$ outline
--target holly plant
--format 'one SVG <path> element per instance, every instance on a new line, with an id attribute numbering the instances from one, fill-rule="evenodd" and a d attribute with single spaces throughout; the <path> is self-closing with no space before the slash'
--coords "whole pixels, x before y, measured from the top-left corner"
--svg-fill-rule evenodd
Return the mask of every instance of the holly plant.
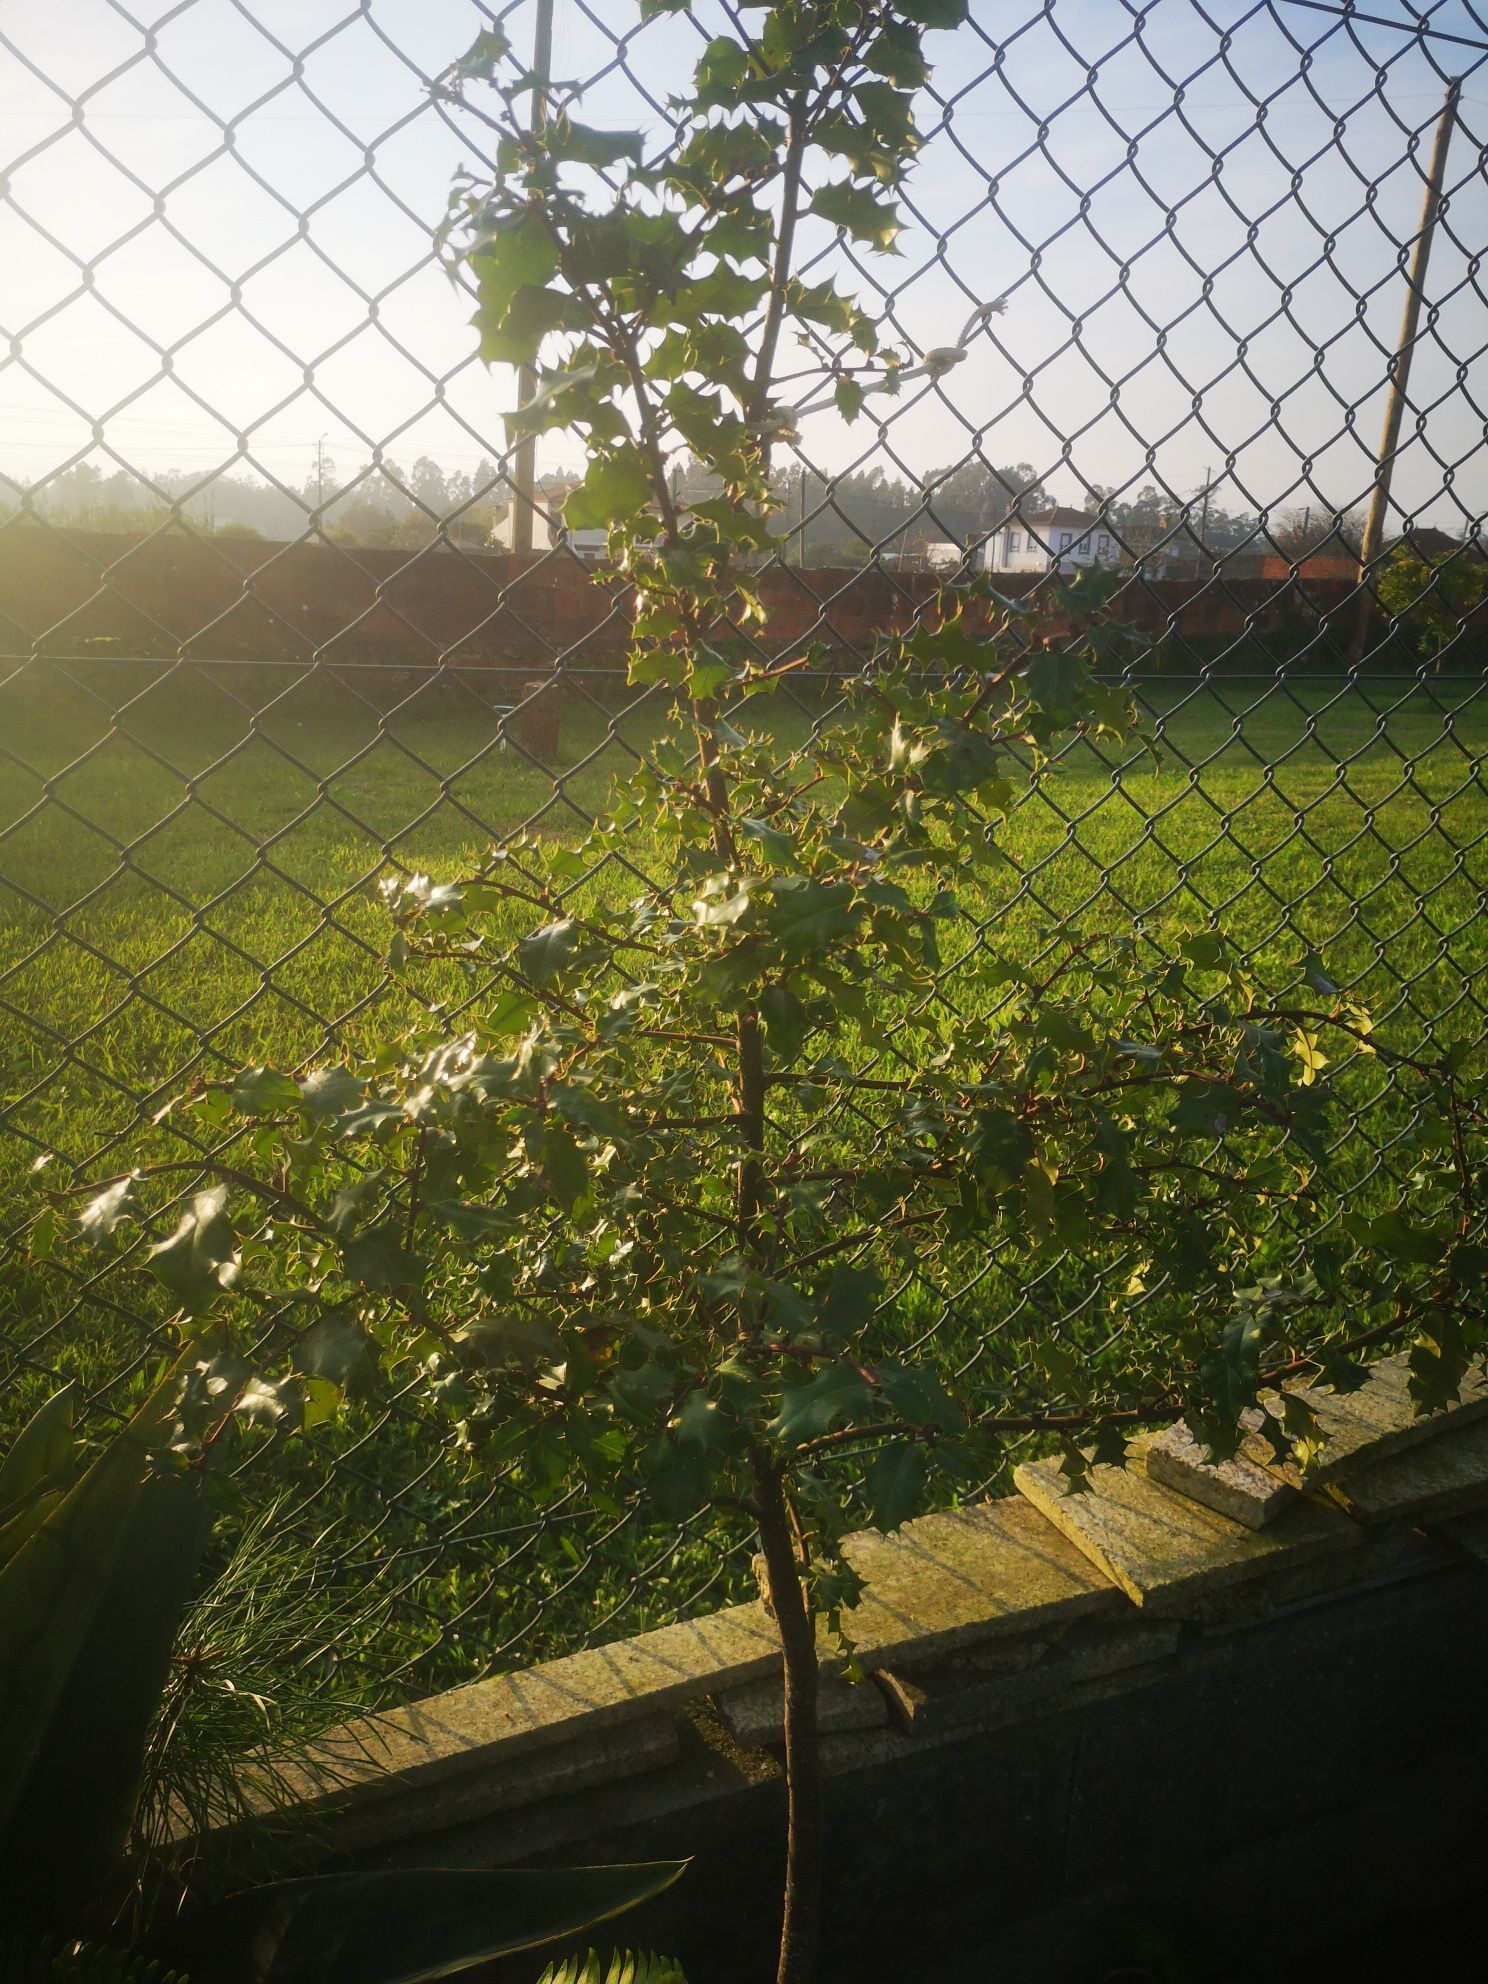
<path id="1" fill-rule="evenodd" d="M 1183 1415 L 1222 1454 L 1263 1386 L 1310 1369 L 1348 1385 L 1365 1344 L 1411 1342 L 1422 1402 L 1451 1394 L 1481 1326 L 1477 1106 L 1454 1064 L 1393 1054 L 1314 957 L 1273 997 L 1218 930 L 1199 929 L 1167 952 L 1113 910 L 1078 928 L 996 914 L 1007 816 L 1069 754 L 1141 755 L 1131 699 L 1109 681 L 1122 640 L 1100 575 L 1046 588 L 1058 619 L 1044 622 L 969 579 L 935 597 L 828 701 L 798 694 L 796 654 L 772 653 L 756 572 L 780 530 L 775 452 L 822 406 L 870 423 L 883 398 L 931 391 L 1000 307 L 989 297 L 951 347 L 908 352 L 818 258 L 840 236 L 857 256 L 893 254 L 930 31 L 962 22 L 964 0 L 786 0 L 728 10 L 662 143 L 582 123 L 574 91 L 544 86 L 492 29 L 441 86 L 479 101 L 495 132 L 492 175 L 460 182 L 443 247 L 474 284 L 483 357 L 535 372 L 511 434 L 576 433 L 589 462 L 563 513 L 571 528 L 601 528 L 634 608 L 628 677 L 666 711 L 659 735 L 583 839 L 515 833 L 469 876 L 403 876 L 387 888 L 397 971 L 438 973 L 444 1012 L 344 1066 L 248 1070 L 183 1102 L 231 1155 L 148 1254 L 192 1331 L 217 1326 L 249 1345 L 266 1304 L 293 1324 L 284 1369 L 254 1378 L 255 1407 L 322 1410 L 352 1369 L 425 1374 L 424 1412 L 457 1422 L 473 1453 L 667 1524 L 751 1524 L 784 1657 L 790 1834 L 779 1979 L 812 1975 L 823 1837 L 815 1723 L 819 1632 L 852 1629 L 844 1534 L 979 1491 L 1012 1434 L 1059 1440 L 1076 1479 L 1133 1427 Z M 1382 1066 L 1420 1092 L 1388 1160 L 1358 1160 L 1345 1087 Z M 106 1185 L 84 1217 L 99 1244 L 125 1215 L 152 1221 L 151 1173 Z M 682 11 L 681 0 L 640 0 L 641 19 Z"/>

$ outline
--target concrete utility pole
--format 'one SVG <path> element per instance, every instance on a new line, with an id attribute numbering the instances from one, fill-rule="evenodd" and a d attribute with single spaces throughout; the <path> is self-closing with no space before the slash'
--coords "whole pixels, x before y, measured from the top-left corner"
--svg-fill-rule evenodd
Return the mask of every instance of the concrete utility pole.
<path id="1" fill-rule="evenodd" d="M 532 552 L 536 485 L 536 434 L 524 433 L 516 448 L 513 477 L 511 544 L 514 552 Z M 531 128 L 536 133 L 547 125 L 547 86 L 551 76 L 554 0 L 537 0 L 532 73 L 534 81 Z M 538 389 L 536 367 L 523 365 L 518 372 L 518 405 L 525 406 L 535 398 Z"/>
<path id="2" fill-rule="evenodd" d="M 1199 556 L 1198 560 L 1199 574 L 1201 576 L 1207 553 L 1207 531 L 1213 470 L 1207 466 L 1204 486 L 1199 536 Z"/>
<path id="3" fill-rule="evenodd" d="M 1360 553 L 1356 616 L 1350 648 L 1350 663 L 1358 666 L 1367 647 L 1372 598 L 1371 579 L 1382 548 L 1392 482 L 1431 249 L 1442 200 L 1448 151 L 1460 96 L 1461 78 L 1449 79 L 1444 105 L 1437 123 L 1420 224 L 1412 254 L 1399 340 L 1389 373 L 1389 390 L 1372 495 Z"/>

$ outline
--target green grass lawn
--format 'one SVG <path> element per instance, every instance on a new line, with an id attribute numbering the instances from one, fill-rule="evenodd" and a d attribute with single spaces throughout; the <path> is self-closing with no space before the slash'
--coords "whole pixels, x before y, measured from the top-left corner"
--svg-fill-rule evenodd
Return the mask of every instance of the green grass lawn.
<path id="1" fill-rule="evenodd" d="M 47 1149 L 100 1174 L 122 1168 L 140 1122 L 198 1070 L 323 1053 L 328 1036 L 363 1046 L 408 1010 L 407 995 L 385 985 L 386 927 L 374 880 L 401 865 L 452 876 L 479 858 L 494 836 L 530 819 L 541 834 L 577 838 L 619 768 L 655 733 L 658 711 L 581 700 L 568 711 L 558 778 L 500 746 L 498 720 L 478 695 L 450 686 L 413 693 L 382 675 L 344 682 L 91 662 L 86 671 L 43 664 L 0 689 L 0 995 L 5 1003 L 5 1106 L 0 1118 L 0 1166 L 16 1227 L 30 1212 L 29 1167 Z M 1488 986 L 1487 697 L 1471 679 L 1445 678 L 1429 693 L 1396 678 L 1340 693 L 1325 682 L 1222 681 L 1203 691 L 1169 679 L 1148 700 L 1161 761 L 1136 751 L 1119 762 L 1082 746 L 1016 812 L 966 932 L 985 921 L 1022 950 L 1059 917 L 1165 937 L 1212 923 L 1257 953 L 1263 971 L 1286 977 L 1304 949 L 1321 951 L 1334 977 L 1354 983 L 1397 1043 L 1481 1037 Z M 606 1617 L 661 1618 L 738 1582 L 711 1544 L 645 1550 L 577 1513 L 533 1531 L 534 1513 L 434 1456 L 416 1421 L 396 1410 L 339 1463 L 352 1559 L 417 1581 L 399 1616 L 397 1649 L 425 1687 L 485 1663 L 510 1639 L 545 1645 L 603 1633 Z M 140 1293 L 109 1280 L 84 1294 L 16 1254 L 2 1273 L 0 1315 L 25 1398 L 65 1370 L 97 1383 L 134 1370 L 149 1342 L 125 1309 Z M 318 1451 L 306 1441 L 274 1477 L 295 1494 L 318 1489 Z M 807 718 L 783 716 L 781 743 L 802 735 Z"/>

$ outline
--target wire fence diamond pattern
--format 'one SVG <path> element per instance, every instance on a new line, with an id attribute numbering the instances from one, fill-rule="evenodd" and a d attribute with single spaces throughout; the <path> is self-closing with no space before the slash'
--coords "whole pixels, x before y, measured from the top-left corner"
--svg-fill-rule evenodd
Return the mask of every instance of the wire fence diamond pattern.
<path id="1" fill-rule="evenodd" d="M 265 1058 L 314 1061 L 362 1047 L 416 1000 L 391 970 L 377 883 L 421 869 L 450 874 L 517 830 L 579 841 L 616 767 L 646 755 L 660 705 L 624 677 L 628 600 L 560 519 L 576 455 L 542 452 L 530 481 L 502 426 L 518 382 L 481 364 L 436 243 L 453 170 L 485 159 L 481 106 L 440 79 L 483 26 L 531 43 L 538 6 L 192 0 L 167 8 L 88 0 L 86 33 L 23 4 L 0 27 L 14 144 L 0 195 L 8 353 L 0 365 L 0 991 L 9 1055 L 0 1147 L 13 1212 L 0 1298 L 8 1398 L 17 1411 L 64 1375 L 115 1406 L 170 1340 L 135 1277 L 54 1251 L 27 1171 L 96 1180 L 148 1148 L 190 1191 L 202 1148 L 167 1110 L 183 1086 Z M 777 458 L 783 521 L 763 570 L 761 651 L 801 668 L 790 720 L 828 720 L 838 677 L 975 563 L 1027 600 L 1087 561 L 1118 571 L 1117 608 L 1140 633 L 1127 668 L 1163 762 L 1092 755 L 1017 801 L 999 903 L 963 933 L 960 967 L 993 928 L 1027 938 L 1072 917 L 1141 931 L 1220 926 L 1263 960 L 1316 949 L 1404 1035 L 1480 1045 L 1485 1029 L 1484 413 L 1473 393 L 1483 342 L 1485 20 L 1460 0 L 1409 10 L 1283 0 L 1226 10 L 1057 0 L 1022 11 L 974 3 L 970 24 L 938 37 L 898 258 L 885 263 L 819 222 L 803 269 L 870 296 L 909 360 L 901 388 L 853 426 L 807 395 Z M 375 1687 L 407 1693 L 716 1603 L 748 1582 L 748 1539 L 689 1530 L 647 1544 L 628 1515 L 484 1475 L 429 1434 L 410 1393 L 365 1402 L 354 1422 L 255 1450 L 241 1485 L 315 1539 L 328 1592 L 371 1577 L 387 1605 Z M 553 94 L 658 146 L 697 51 L 734 16 L 729 0 L 640 23 L 630 7 L 557 4 Z M 926 1331 L 951 1315 L 993 1367 L 1025 1311 L 1058 1322 L 1055 1287 L 1003 1287 L 995 1256 L 967 1288 L 921 1290 Z M 1406 1126 L 1380 1069 L 1356 1117 L 1386 1170 Z M 1428 268 L 1420 272 L 1423 199 L 1438 131 L 1448 146 Z M 842 361 L 819 324 L 801 323 L 803 379 Z M 490 989 L 455 975 L 432 993 L 457 1011 Z M 1405 417 L 1389 455 L 1377 443 L 1393 384 Z M 1421 307 L 1409 344 L 1397 332 L 1412 281 Z M 1384 484 L 1373 542 L 1360 513 Z"/>

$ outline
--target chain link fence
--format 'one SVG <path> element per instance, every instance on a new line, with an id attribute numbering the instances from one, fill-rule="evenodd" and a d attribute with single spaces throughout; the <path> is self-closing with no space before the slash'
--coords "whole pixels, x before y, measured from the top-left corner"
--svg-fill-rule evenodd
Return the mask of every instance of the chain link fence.
<path id="1" fill-rule="evenodd" d="M 517 381 L 475 358 L 468 305 L 434 250 L 453 171 L 485 160 L 486 122 L 439 80 L 484 25 L 531 45 L 537 1 L 155 0 L 18 1 L 0 18 L 6 355 L 0 369 L 0 984 L 7 1064 L 0 1127 L 7 1209 L 0 1320 L 8 1420 L 65 1377 L 113 1409 L 170 1341 L 137 1278 L 50 1250 L 29 1175 L 97 1180 L 150 1152 L 180 1162 L 183 1193 L 201 1149 L 163 1110 L 184 1086 L 251 1061 L 303 1062 L 363 1047 L 416 1008 L 390 971 L 376 882 L 414 869 L 452 875 L 515 829 L 579 838 L 618 767 L 646 754 L 660 707 L 625 681 L 626 598 L 559 513 L 578 455 L 545 440 L 529 483 L 504 439 Z M 1000 897 L 965 935 L 963 965 L 990 927 L 1023 941 L 1072 916 L 1152 933 L 1217 926 L 1277 970 L 1314 948 L 1403 1040 L 1481 1044 L 1488 1005 L 1484 449 L 1485 21 L 1471 5 L 1341 4 L 973 0 L 971 24 L 939 36 L 898 257 L 869 260 L 821 223 L 809 260 L 873 301 L 919 374 L 852 428 L 828 407 L 780 451 L 781 533 L 761 575 L 769 653 L 797 658 L 796 717 L 820 721 L 838 675 L 973 565 L 1026 596 L 1091 563 L 1118 574 L 1118 609 L 1139 633 L 1127 669 L 1162 759 L 1079 756 L 1016 808 Z M 410 1388 L 245 1463 L 245 1506 L 275 1501 L 329 1590 L 371 1580 L 386 1606 L 375 1685 L 406 1694 L 720 1602 L 747 1582 L 748 1538 L 684 1530 L 657 1545 L 628 1516 L 490 1478 L 427 1426 Z M 587 119 L 661 143 L 693 60 L 736 10 L 717 0 L 642 25 L 630 4 L 557 0 L 552 76 L 560 99 L 583 86 Z M 959 1313 L 971 1356 L 1050 1291 L 1001 1286 L 995 1257 L 966 1289 L 922 1291 L 926 1330 Z M 1383 1070 L 1362 1074 L 1355 1128 L 1384 1174 L 1407 1126 Z M 1439 198 L 1424 197 L 1437 138 L 1447 145 Z M 1380 452 L 1392 389 L 1404 418 Z"/>

